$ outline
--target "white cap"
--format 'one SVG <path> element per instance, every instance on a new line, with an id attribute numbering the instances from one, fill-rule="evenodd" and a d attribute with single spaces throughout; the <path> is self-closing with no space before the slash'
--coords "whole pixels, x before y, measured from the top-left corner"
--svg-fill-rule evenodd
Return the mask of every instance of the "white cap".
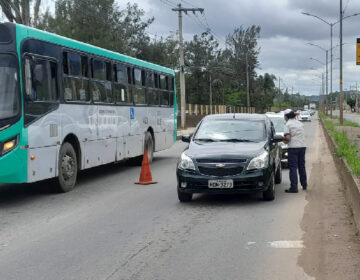
<path id="1" fill-rule="evenodd" d="M 284 115 L 286 115 L 292 112 L 292 110 L 291 109 L 287 109 L 284 111 Z"/>

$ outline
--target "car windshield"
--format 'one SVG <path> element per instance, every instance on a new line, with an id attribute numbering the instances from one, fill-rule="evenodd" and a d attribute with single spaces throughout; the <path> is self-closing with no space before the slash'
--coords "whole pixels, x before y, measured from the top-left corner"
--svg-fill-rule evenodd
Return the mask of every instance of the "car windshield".
<path id="1" fill-rule="evenodd" d="M 220 141 L 243 142 L 257 142 L 265 140 L 266 135 L 265 132 L 265 126 L 264 121 L 242 120 L 231 119 L 227 120 L 208 120 L 203 122 L 200 126 L 194 138 L 195 140 L 204 141 Z"/>
<path id="2" fill-rule="evenodd" d="M 309 115 L 309 112 L 308 111 L 304 111 L 300 114 L 305 115 Z"/>
<path id="3" fill-rule="evenodd" d="M 17 116 L 19 112 L 20 108 L 19 100 L 18 95 L 18 77 L 16 63 L 16 58 L 11 55 L 0 54 L 0 86 L 1 84 L 0 91 L 0 120 L 11 118 Z"/>
<path id="4" fill-rule="evenodd" d="M 284 131 L 285 122 L 284 118 L 279 117 L 273 118 L 275 117 L 270 117 L 271 120 L 274 126 L 276 132 L 279 133 L 283 133 Z"/>

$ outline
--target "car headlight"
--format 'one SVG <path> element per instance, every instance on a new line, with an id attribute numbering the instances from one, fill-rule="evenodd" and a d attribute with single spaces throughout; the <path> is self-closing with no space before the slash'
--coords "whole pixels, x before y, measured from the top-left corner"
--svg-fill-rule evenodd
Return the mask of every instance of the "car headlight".
<path id="1" fill-rule="evenodd" d="M 180 161 L 178 165 L 178 168 L 184 170 L 195 170 L 195 166 L 191 158 L 188 156 L 183 152 L 181 155 Z"/>
<path id="2" fill-rule="evenodd" d="M 4 142 L 3 143 L 1 149 L 1 155 L 3 155 L 9 152 L 14 149 L 15 149 L 18 144 L 19 137 L 17 136 L 15 137 L 10 139 Z"/>
<path id="3" fill-rule="evenodd" d="M 264 152 L 258 156 L 252 159 L 249 164 L 247 168 L 247 170 L 251 170 L 258 169 L 266 168 L 268 166 L 269 158 L 269 153 L 266 151 Z"/>

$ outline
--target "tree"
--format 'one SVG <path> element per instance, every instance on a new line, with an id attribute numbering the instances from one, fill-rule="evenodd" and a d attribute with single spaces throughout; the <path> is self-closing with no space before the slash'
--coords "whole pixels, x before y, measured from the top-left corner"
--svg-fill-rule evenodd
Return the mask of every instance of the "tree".
<path id="1" fill-rule="evenodd" d="M 248 67 L 250 82 L 250 91 L 253 91 L 254 80 L 256 76 L 255 70 L 259 63 L 258 60 L 258 55 L 260 50 L 257 45 L 257 40 L 259 36 L 260 32 L 260 27 L 254 25 L 245 29 L 241 26 L 234 29 L 233 33 L 228 35 L 226 40 L 227 46 L 227 51 L 223 54 L 228 56 L 227 60 L 233 69 L 234 73 L 237 78 L 232 81 L 232 85 L 240 89 L 246 89 L 246 55 L 248 59 Z"/>
<path id="2" fill-rule="evenodd" d="M 150 39 L 146 31 L 147 27 L 153 22 L 153 18 L 143 21 L 144 11 L 140 9 L 136 3 L 132 5 L 128 3 L 126 8 L 122 10 L 117 6 L 114 0 L 56 0 L 55 5 L 55 15 L 51 15 L 48 10 L 44 16 L 40 25 L 43 29 L 51 32 L 107 49 L 137 57 L 144 58 L 144 51 L 149 44 Z"/>
<path id="3" fill-rule="evenodd" d="M 39 18 L 39 13 L 41 2 L 41 0 L 0 0 L 0 7 L 2 11 L 6 17 L 10 22 L 14 22 L 30 26 L 37 26 Z M 31 15 L 31 5 L 33 9 L 33 13 Z"/>
<path id="4" fill-rule="evenodd" d="M 212 81 L 216 80 L 216 76 L 212 73 L 217 73 L 211 68 L 215 66 L 212 64 L 218 53 L 218 49 L 219 45 L 211 33 L 205 32 L 200 35 L 195 35 L 191 41 L 185 43 L 185 64 L 189 73 L 191 73 L 187 80 L 188 101 L 200 104 L 209 103 L 210 79 L 210 75 L 212 75 L 211 79 Z"/>

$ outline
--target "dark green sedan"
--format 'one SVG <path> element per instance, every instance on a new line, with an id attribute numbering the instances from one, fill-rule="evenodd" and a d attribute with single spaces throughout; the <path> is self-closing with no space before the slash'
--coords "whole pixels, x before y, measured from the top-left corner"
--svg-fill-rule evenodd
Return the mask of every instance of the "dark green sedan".
<path id="1" fill-rule="evenodd" d="M 261 192 L 264 200 L 273 200 L 275 196 L 275 184 L 280 184 L 282 179 L 281 158 L 281 148 L 277 143 L 282 141 L 283 137 L 275 134 L 274 126 L 267 116 L 258 114 L 221 114 L 206 116 L 198 125 L 192 136 L 183 136 L 181 140 L 190 144 L 182 153 L 177 166 L 177 187 L 178 197 L 181 202 L 191 201 L 194 193 L 221 194 L 252 193 Z"/>

